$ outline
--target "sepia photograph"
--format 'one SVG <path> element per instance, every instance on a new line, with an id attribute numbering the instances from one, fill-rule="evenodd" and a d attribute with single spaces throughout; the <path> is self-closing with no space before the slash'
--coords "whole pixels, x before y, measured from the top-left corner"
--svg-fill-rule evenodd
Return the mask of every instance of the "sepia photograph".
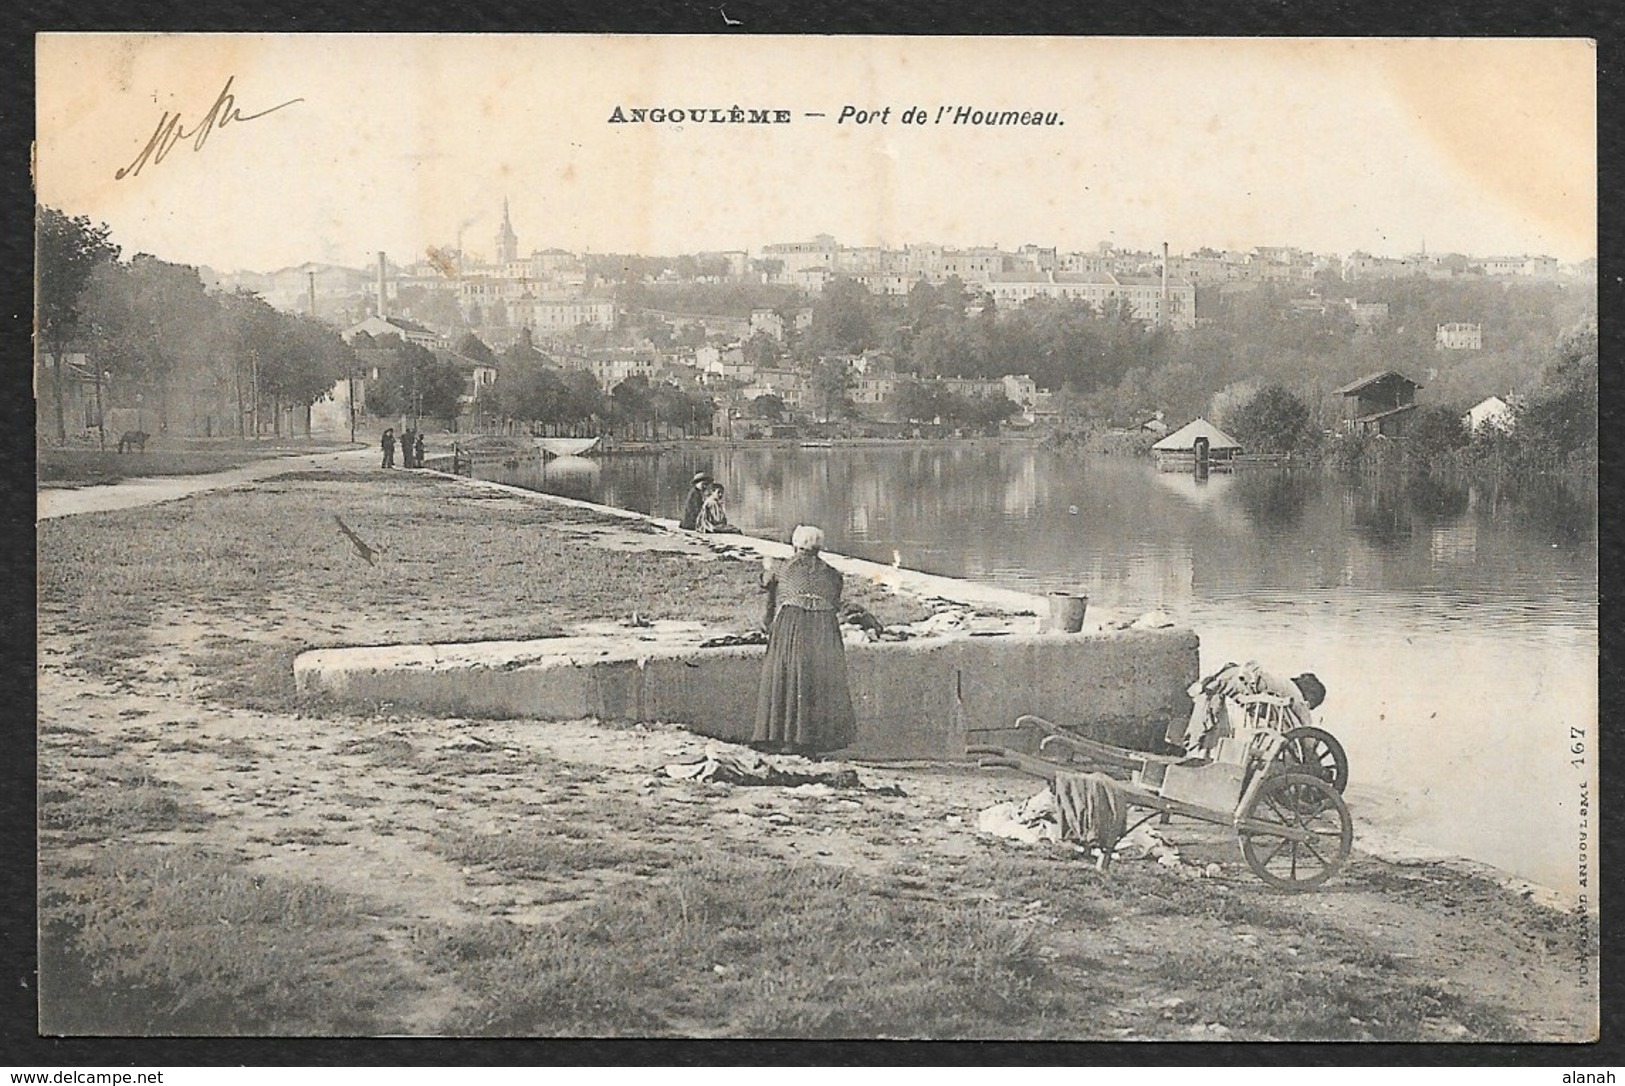
<path id="1" fill-rule="evenodd" d="M 725 8 L 713 35 L 40 33 L 34 43 L 38 1034 L 42 1037 L 336 1037 L 1500 1043 L 1587 1043 L 1599 1039 L 1597 44 L 1584 38 L 731 37 Z"/>

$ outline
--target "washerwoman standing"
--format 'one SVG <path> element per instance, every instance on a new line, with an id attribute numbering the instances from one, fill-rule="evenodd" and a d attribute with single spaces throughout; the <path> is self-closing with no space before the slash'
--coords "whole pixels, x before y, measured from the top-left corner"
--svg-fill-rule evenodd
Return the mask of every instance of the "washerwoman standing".
<path id="1" fill-rule="evenodd" d="M 760 685 L 752 747 L 771 753 L 815 754 L 848 747 L 856 738 L 856 720 L 850 692 L 838 617 L 842 585 L 842 575 L 819 557 L 824 537 L 820 528 L 799 525 L 792 534 L 793 557 L 781 566 L 764 569 L 763 585 L 776 589 L 776 604 Z"/>

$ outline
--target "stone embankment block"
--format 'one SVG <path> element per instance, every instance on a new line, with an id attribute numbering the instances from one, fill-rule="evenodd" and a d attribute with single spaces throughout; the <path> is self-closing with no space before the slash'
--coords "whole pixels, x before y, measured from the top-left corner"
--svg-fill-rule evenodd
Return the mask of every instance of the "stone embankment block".
<path id="1" fill-rule="evenodd" d="M 1198 638 L 1190 630 L 1162 629 L 1070 634 L 959 636 L 848 645 L 847 660 L 860 730 L 851 756 L 882 759 L 962 758 L 966 742 L 1017 744 L 1015 732 L 997 733 L 1028 712 L 1120 745 L 1143 748 L 1157 739 L 1170 716 L 1189 714 L 1186 687 L 1198 677 Z M 299 690 L 349 703 L 459 716 L 677 723 L 699 734 L 734 741 L 749 740 L 763 652 L 760 647 L 697 648 L 670 644 L 642 645 L 634 638 L 564 637 L 529 641 L 316 650 L 299 655 L 294 666 Z"/>

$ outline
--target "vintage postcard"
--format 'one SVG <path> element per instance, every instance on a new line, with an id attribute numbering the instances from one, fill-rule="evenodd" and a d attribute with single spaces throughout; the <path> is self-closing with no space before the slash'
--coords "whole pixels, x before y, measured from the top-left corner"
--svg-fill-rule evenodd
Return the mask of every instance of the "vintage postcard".
<path id="1" fill-rule="evenodd" d="M 1598 1036 L 1596 45 L 1586 40 L 50 34 L 36 38 L 39 1033 L 49 1036 L 376 1036 L 1295 1041 L 1585 1042 Z"/>

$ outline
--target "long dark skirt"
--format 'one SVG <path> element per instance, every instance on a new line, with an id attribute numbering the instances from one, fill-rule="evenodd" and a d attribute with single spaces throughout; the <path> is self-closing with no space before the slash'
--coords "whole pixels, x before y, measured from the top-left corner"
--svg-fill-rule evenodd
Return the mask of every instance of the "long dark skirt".
<path id="1" fill-rule="evenodd" d="M 753 743 L 780 746 L 802 752 L 834 751 L 850 745 L 856 737 L 856 720 L 849 687 L 837 614 L 833 611 L 810 611 L 793 605 L 780 608 L 772 626 L 759 691 Z"/>

